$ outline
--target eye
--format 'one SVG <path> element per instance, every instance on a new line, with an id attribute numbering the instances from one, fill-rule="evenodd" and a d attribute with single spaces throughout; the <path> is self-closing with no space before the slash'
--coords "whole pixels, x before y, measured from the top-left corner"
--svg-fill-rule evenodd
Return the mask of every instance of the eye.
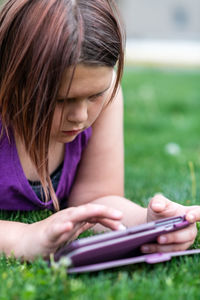
<path id="1" fill-rule="evenodd" d="M 89 100 L 92 102 L 97 100 L 102 97 L 104 93 L 99 93 L 99 94 L 89 97 Z"/>
<path id="2" fill-rule="evenodd" d="M 56 100 L 57 104 L 63 104 L 65 101 L 65 99 L 60 98 Z"/>

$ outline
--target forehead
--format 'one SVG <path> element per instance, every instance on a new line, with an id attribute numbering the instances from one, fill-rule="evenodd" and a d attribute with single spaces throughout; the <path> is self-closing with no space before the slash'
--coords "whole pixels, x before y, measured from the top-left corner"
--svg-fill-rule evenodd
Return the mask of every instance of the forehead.
<path id="1" fill-rule="evenodd" d="M 111 84 L 113 75 L 113 68 L 104 66 L 89 66 L 81 64 L 76 67 L 71 85 L 68 96 L 67 91 L 71 79 L 72 73 L 72 69 L 70 69 L 64 73 L 59 91 L 59 97 L 66 97 L 70 98 L 74 97 L 81 97 L 93 95 L 101 92 L 109 88 Z"/>

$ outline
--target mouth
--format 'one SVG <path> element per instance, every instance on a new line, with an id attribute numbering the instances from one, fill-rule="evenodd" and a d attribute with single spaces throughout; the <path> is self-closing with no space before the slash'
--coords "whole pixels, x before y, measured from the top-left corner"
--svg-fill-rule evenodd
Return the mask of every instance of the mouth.
<path id="1" fill-rule="evenodd" d="M 66 130 L 68 131 L 63 130 L 62 132 L 64 135 L 73 136 L 78 134 L 84 129 L 79 129 L 77 130 Z"/>

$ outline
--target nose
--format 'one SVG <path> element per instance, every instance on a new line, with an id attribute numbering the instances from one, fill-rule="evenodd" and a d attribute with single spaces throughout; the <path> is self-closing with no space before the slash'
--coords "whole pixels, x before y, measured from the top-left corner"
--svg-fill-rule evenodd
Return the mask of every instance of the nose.
<path id="1" fill-rule="evenodd" d="M 82 100 L 75 100 L 74 102 L 70 103 L 67 104 L 67 116 L 66 116 L 68 121 L 71 122 L 78 123 L 82 123 L 86 121 L 87 121 L 88 117 L 88 107 L 87 100 L 80 99 Z"/>

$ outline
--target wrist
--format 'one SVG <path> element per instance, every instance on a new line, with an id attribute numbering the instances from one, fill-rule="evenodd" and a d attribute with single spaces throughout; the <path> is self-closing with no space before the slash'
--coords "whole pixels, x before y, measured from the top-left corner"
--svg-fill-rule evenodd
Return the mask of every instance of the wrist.
<path id="1" fill-rule="evenodd" d="M 14 255 L 15 258 L 18 258 L 23 257 L 23 251 L 24 237 L 24 233 L 26 230 L 28 226 L 28 224 L 17 222 L 9 222 L 9 224 L 5 223 L 5 227 L 6 229 L 4 233 L 5 233 L 4 242 L 3 252 L 9 257 Z"/>

